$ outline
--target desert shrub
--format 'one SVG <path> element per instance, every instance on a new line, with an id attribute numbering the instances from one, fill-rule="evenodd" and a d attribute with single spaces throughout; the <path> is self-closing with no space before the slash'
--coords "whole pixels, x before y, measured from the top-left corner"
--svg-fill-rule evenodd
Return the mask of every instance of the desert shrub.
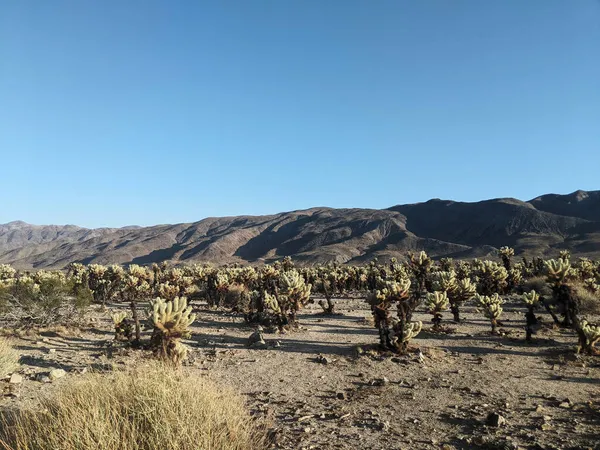
<path id="1" fill-rule="evenodd" d="M 590 291 L 583 282 L 577 281 L 570 283 L 574 297 L 578 300 L 579 312 L 582 314 L 600 315 L 600 293 Z"/>
<path id="2" fill-rule="evenodd" d="M 19 354 L 12 346 L 10 341 L 6 338 L 0 337 L 0 377 L 4 376 L 14 371 L 18 366 L 19 358 Z"/>
<path id="3" fill-rule="evenodd" d="M 229 286 L 225 294 L 224 299 L 224 306 L 229 309 L 236 312 L 246 312 L 249 307 L 250 298 L 250 294 L 247 287 L 242 284 L 234 283 Z"/>
<path id="4" fill-rule="evenodd" d="M 68 278 L 61 272 L 40 271 L 30 276 L 26 275 L 13 279 L 10 283 L 6 282 L 0 287 L 0 303 L 7 313 L 5 318 L 20 325 L 29 326 L 46 326 L 69 322 L 77 317 L 81 318 L 89 305 L 91 296 L 89 289 L 79 288 L 72 279 Z"/>
<path id="5" fill-rule="evenodd" d="M 1 412 L 0 447 L 12 450 L 50 449 L 55 450 L 195 450 L 200 449 L 223 450 L 253 450 L 266 447 L 253 423 L 241 397 L 231 391 L 186 371 L 174 370 L 159 363 L 113 373 L 90 373 L 57 387 L 41 399 L 38 405 L 22 406 L 15 410 Z"/>
<path id="6" fill-rule="evenodd" d="M 524 292 L 529 292 L 534 291 L 543 297 L 548 298 L 552 297 L 552 291 L 547 281 L 545 276 L 537 276 L 528 279 L 522 283 L 521 287 Z"/>

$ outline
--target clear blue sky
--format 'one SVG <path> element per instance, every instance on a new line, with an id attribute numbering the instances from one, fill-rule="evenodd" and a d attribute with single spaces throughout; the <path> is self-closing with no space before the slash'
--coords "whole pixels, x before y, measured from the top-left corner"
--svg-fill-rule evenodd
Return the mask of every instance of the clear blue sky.
<path id="1" fill-rule="evenodd" d="M 497 197 L 515 197 L 526 200 L 543 193 L 600 189 L 600 0 L 423 0 L 357 1 L 345 0 L 131 1 L 0 1 L 0 223 L 18 219 L 37 224 L 68 223 L 94 227 L 196 221 L 208 216 L 273 213 L 316 206 L 380 208 L 437 197 L 468 201 Z"/>

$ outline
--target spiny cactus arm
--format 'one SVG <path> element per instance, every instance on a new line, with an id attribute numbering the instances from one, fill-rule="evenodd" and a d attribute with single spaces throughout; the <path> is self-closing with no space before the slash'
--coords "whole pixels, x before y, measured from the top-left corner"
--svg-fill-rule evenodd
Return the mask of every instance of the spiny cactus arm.
<path id="1" fill-rule="evenodd" d="M 528 293 L 524 293 L 522 296 L 523 301 L 527 304 L 531 306 L 535 306 L 538 305 L 540 298 L 539 294 L 534 290 L 533 290 Z"/>
<path id="2" fill-rule="evenodd" d="M 446 292 L 436 291 L 432 293 L 427 293 L 426 297 L 426 301 L 428 305 L 430 314 L 436 314 L 448 309 L 449 305 L 448 297 Z"/>
<path id="3" fill-rule="evenodd" d="M 413 339 L 414 338 L 421 332 L 422 328 L 422 322 L 420 321 L 416 321 L 408 323 L 407 323 L 404 328 L 404 333 L 403 342 L 407 342 Z"/>
<path id="4" fill-rule="evenodd" d="M 600 325 L 595 325 L 590 323 L 585 319 L 580 322 L 580 327 L 584 334 L 586 338 L 588 346 L 593 347 L 600 339 Z"/>
<path id="5" fill-rule="evenodd" d="M 127 313 L 123 311 L 121 312 L 119 312 L 115 313 L 111 316 L 114 324 L 117 325 L 121 324 L 126 317 L 127 317 Z"/>

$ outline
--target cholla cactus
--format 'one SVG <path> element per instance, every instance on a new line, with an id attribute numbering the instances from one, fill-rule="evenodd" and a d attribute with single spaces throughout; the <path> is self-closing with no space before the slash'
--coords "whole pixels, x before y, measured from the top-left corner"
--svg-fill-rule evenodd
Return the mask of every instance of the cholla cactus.
<path id="1" fill-rule="evenodd" d="M 479 280 L 478 285 L 480 293 L 484 295 L 491 295 L 495 293 L 501 293 L 505 291 L 507 284 L 508 272 L 504 267 L 492 261 L 485 260 L 487 261 L 479 262 L 478 266 L 477 275 Z"/>
<path id="2" fill-rule="evenodd" d="M 310 298 L 311 289 L 311 285 L 306 283 L 300 273 L 295 270 L 281 273 L 280 282 L 280 290 L 277 296 L 279 304 L 283 313 L 288 317 L 288 323 L 295 326 L 297 312 L 307 303 Z"/>
<path id="3" fill-rule="evenodd" d="M 559 254 L 559 259 L 566 263 L 570 263 L 570 260 L 571 256 L 570 251 L 566 250 L 562 250 Z"/>
<path id="4" fill-rule="evenodd" d="M 409 314 L 416 304 L 409 299 L 410 289 L 411 283 L 409 279 L 404 279 L 400 281 L 388 281 L 382 289 L 371 291 L 367 297 L 367 301 L 371 306 L 373 313 L 375 324 L 379 331 L 380 339 L 380 345 L 384 348 L 400 353 L 405 353 L 407 350 L 407 343 L 415 335 L 411 334 L 417 330 L 410 327 L 412 323 L 409 318 Z M 397 319 L 391 317 L 390 308 L 395 303 L 397 307 Z M 420 332 L 420 324 L 418 329 Z"/>
<path id="5" fill-rule="evenodd" d="M 596 354 L 595 344 L 600 341 L 600 325 L 595 325 L 588 322 L 587 320 L 583 319 L 578 324 L 578 330 L 581 334 L 578 349 L 578 353 L 582 351 L 589 354 Z"/>
<path id="6" fill-rule="evenodd" d="M 555 286 L 557 286 L 565 283 L 566 280 L 571 273 L 571 267 L 570 262 L 566 259 L 552 259 L 545 262 L 546 271 L 546 275 L 549 282 Z"/>
<path id="7" fill-rule="evenodd" d="M 399 321 L 394 321 L 393 329 L 393 333 L 391 336 L 391 342 L 393 347 L 398 348 L 407 347 L 410 340 L 414 338 L 419 334 L 422 329 L 422 322 L 418 321 L 408 322 L 402 326 Z"/>
<path id="8" fill-rule="evenodd" d="M 429 313 L 433 315 L 432 321 L 434 325 L 433 329 L 438 330 L 441 324 L 443 311 L 447 310 L 449 305 L 448 297 L 446 292 L 435 291 L 435 292 L 426 294 L 426 302 L 428 306 Z"/>
<path id="9" fill-rule="evenodd" d="M 441 271 L 432 273 L 432 287 L 434 291 L 440 291 L 448 293 L 456 289 L 457 285 L 456 275 L 454 271 Z"/>
<path id="10" fill-rule="evenodd" d="M 149 312 L 149 319 L 154 328 L 151 344 L 157 356 L 178 365 L 187 358 L 187 349 L 185 345 L 181 343 L 181 338 L 188 338 L 192 335 L 188 327 L 193 323 L 196 317 L 192 312 L 192 308 L 187 306 L 187 299 L 184 297 L 177 297 L 172 301 L 166 301 L 159 297 L 150 302 L 152 308 Z"/>
<path id="11" fill-rule="evenodd" d="M 167 301 L 173 301 L 175 297 L 179 297 L 179 290 L 180 292 L 179 286 L 173 285 L 168 282 L 164 282 L 157 285 L 157 293 L 160 298 L 164 298 Z"/>
<path id="12" fill-rule="evenodd" d="M 0 264 L 0 281 L 10 280 L 15 278 L 17 273 L 17 272 L 14 268 L 9 265 L 5 264 Z"/>
<path id="13" fill-rule="evenodd" d="M 498 320 L 503 310 L 501 305 L 505 302 L 495 293 L 490 296 L 476 294 L 476 298 L 479 304 L 484 310 L 484 315 L 490 320 L 492 329 L 492 333 L 496 333 L 496 328 L 498 324 Z"/>
<path id="14" fill-rule="evenodd" d="M 500 248 L 499 253 L 500 256 L 502 260 L 504 266 L 507 271 L 510 271 L 511 267 L 511 259 L 514 255 L 514 249 L 513 249 L 509 247 L 505 246 Z"/>
<path id="15" fill-rule="evenodd" d="M 528 293 L 524 293 L 522 296 L 523 301 L 526 303 L 528 310 L 526 314 L 526 341 L 531 341 L 536 327 L 540 323 L 535 315 L 534 310 L 540 303 L 540 296 L 534 289 Z"/>
<path id="16" fill-rule="evenodd" d="M 136 345 L 139 345 L 141 337 L 141 330 L 137 306 L 137 302 L 142 299 L 147 298 L 152 294 L 151 283 L 153 273 L 138 265 L 132 264 L 123 275 L 120 281 L 121 285 L 121 294 L 124 300 L 129 302 L 135 326 L 135 340 L 132 342 Z"/>
<path id="17" fill-rule="evenodd" d="M 453 317 L 454 322 L 459 323 L 460 321 L 460 306 L 465 302 L 471 299 L 476 293 L 476 286 L 470 279 L 467 278 L 461 279 L 456 282 L 455 288 L 448 292 L 448 296 Z"/>
<path id="18" fill-rule="evenodd" d="M 410 266 L 412 270 L 418 286 L 415 286 L 415 296 L 420 297 L 421 293 L 426 291 L 427 283 L 427 277 L 433 265 L 433 261 L 429 257 L 423 250 L 417 254 L 409 254 L 409 260 Z"/>
<path id="19" fill-rule="evenodd" d="M 114 324 L 115 332 L 115 340 L 120 341 L 131 341 L 133 334 L 133 327 L 130 320 L 127 317 L 127 313 L 123 311 L 112 314 L 112 319 Z"/>
<path id="20" fill-rule="evenodd" d="M 539 304 L 540 298 L 539 294 L 534 290 L 533 290 L 528 293 L 524 293 L 522 296 L 523 301 L 528 305 L 526 306 L 531 306 L 535 307 Z"/>

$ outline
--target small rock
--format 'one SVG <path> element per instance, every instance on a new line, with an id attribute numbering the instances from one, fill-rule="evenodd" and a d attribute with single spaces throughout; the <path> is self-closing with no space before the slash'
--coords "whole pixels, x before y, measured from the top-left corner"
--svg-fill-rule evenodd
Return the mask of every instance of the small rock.
<path id="1" fill-rule="evenodd" d="M 23 382 L 23 376 L 17 373 L 13 373 L 10 378 L 9 383 L 14 384 L 19 384 Z"/>
<path id="2" fill-rule="evenodd" d="M 326 357 L 322 355 L 318 355 L 316 358 L 316 361 L 319 363 L 327 365 L 328 364 L 332 362 L 331 360 Z"/>
<path id="3" fill-rule="evenodd" d="M 370 384 L 373 386 L 384 386 L 389 384 L 389 379 L 385 376 L 382 378 L 373 379 Z"/>
<path id="4" fill-rule="evenodd" d="M 56 349 L 52 348 L 50 349 L 48 349 L 48 353 L 51 354 L 52 354 L 56 353 Z"/>
<path id="5" fill-rule="evenodd" d="M 488 415 L 486 419 L 486 425 L 493 427 L 500 427 L 506 425 L 506 420 L 504 417 L 497 413 L 493 412 Z"/>
<path id="6" fill-rule="evenodd" d="M 66 371 L 62 369 L 54 369 L 49 372 L 48 377 L 49 377 L 51 381 L 64 377 L 66 375 Z"/>
<path id="7" fill-rule="evenodd" d="M 346 400 L 347 397 L 345 393 L 340 391 L 336 393 L 336 398 L 342 400 Z"/>
<path id="8" fill-rule="evenodd" d="M 259 325 L 256 330 L 256 331 L 251 334 L 248 339 L 248 346 L 253 346 L 257 343 L 259 344 L 266 345 L 264 339 L 262 331 L 263 331 L 263 327 Z"/>
<path id="9" fill-rule="evenodd" d="M 562 402 L 558 405 L 560 408 L 569 409 L 573 406 L 571 404 L 568 400 L 563 402 Z"/>
<path id="10" fill-rule="evenodd" d="M 539 413 L 543 412 L 544 409 L 543 406 L 538 404 L 535 411 Z"/>

